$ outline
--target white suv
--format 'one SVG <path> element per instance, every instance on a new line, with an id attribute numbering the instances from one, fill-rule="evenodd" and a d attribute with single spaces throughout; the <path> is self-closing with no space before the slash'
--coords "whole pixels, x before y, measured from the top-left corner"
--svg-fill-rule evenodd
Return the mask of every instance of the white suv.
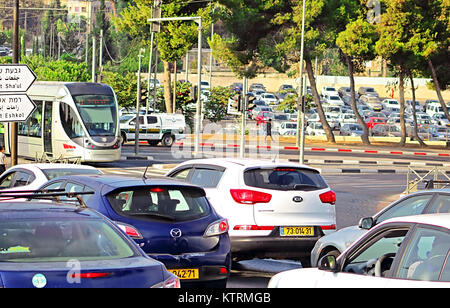
<path id="1" fill-rule="evenodd" d="M 181 179 L 204 188 L 209 201 L 220 215 L 228 219 L 230 228 L 229 232 L 233 259 L 238 260 L 269 257 L 274 258 L 296 258 L 302 261 L 303 266 L 308 266 L 310 253 L 316 241 L 325 234 L 335 231 L 336 227 L 335 206 L 336 196 L 324 180 L 317 169 L 305 165 L 289 163 L 278 163 L 260 160 L 220 158 L 191 160 L 183 162 L 166 174 L 166 176 Z"/>

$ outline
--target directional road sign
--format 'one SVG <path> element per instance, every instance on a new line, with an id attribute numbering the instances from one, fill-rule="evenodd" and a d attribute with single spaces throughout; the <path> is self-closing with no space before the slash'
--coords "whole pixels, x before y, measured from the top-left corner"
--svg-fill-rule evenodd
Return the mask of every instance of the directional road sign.
<path id="1" fill-rule="evenodd" d="M 11 122 L 26 121 L 31 114 L 32 114 L 36 107 L 35 103 L 25 94 L 0 94 L 0 122 Z"/>
<path id="2" fill-rule="evenodd" d="M 32 70 L 25 64 L 2 64 L 0 67 L 0 93 L 13 93 L 26 92 L 32 84 L 36 79 L 36 76 Z"/>

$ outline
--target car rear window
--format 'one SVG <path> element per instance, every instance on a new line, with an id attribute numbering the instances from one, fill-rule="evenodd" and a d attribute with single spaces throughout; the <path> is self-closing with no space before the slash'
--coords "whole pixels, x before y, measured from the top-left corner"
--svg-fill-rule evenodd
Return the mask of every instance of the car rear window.
<path id="1" fill-rule="evenodd" d="M 103 173 L 99 170 L 93 169 L 85 169 L 71 168 L 63 169 L 57 168 L 59 169 L 42 169 L 42 171 L 46 176 L 49 180 L 50 180 L 56 177 L 68 175 L 79 175 L 83 174 L 92 175 L 102 174 Z"/>
<path id="2" fill-rule="evenodd" d="M 249 169 L 244 172 L 244 181 L 247 186 L 266 189 L 279 190 L 315 190 L 327 188 L 328 186 L 322 177 L 317 171 L 309 169 L 287 167 L 279 166 L 281 167 L 269 168 L 259 168 Z"/>
<path id="3" fill-rule="evenodd" d="M 65 262 L 72 259 L 83 261 L 106 260 L 118 259 L 130 257 L 138 255 L 137 250 L 127 243 L 122 235 L 102 220 L 96 219 L 66 219 L 62 220 L 52 219 L 51 221 L 27 219 L 18 221 L 4 221 L 0 222 L 0 262 Z"/>
<path id="4" fill-rule="evenodd" d="M 210 206 L 202 189 L 180 186 L 148 186 L 144 187 L 131 187 L 112 192 L 107 197 L 108 201 L 115 212 L 123 216 L 136 218 L 156 220 L 185 221 L 194 220 L 209 215 L 210 211 Z"/>

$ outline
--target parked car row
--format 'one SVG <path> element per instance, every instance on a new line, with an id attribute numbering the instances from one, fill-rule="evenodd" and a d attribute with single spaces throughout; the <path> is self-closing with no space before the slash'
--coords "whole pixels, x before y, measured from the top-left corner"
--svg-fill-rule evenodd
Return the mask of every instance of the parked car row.
<path id="1" fill-rule="evenodd" d="M 16 262 L 45 262 L 44 268 L 53 268 L 55 272 L 41 270 L 36 278 L 23 266 L 24 275 L 0 280 L 4 287 L 23 285 L 39 287 L 66 286 L 86 287 L 101 286 L 157 287 L 203 285 L 210 287 L 225 287 L 230 273 L 232 260 L 236 261 L 261 257 L 284 258 L 293 257 L 302 261 L 305 266 L 309 263 L 311 250 L 318 239 L 336 229 L 335 206 L 336 196 L 316 169 L 305 165 L 254 160 L 205 159 L 185 162 L 170 171 L 165 178 L 153 179 L 117 176 L 106 175 L 93 167 L 57 164 L 23 164 L 8 169 L 0 179 L 1 195 L 0 216 L 13 220 L 0 223 L 0 276 L 13 268 L 20 271 Z M 73 284 L 60 274 L 69 259 L 80 259 L 81 271 L 73 276 L 79 283 Z M 53 202 L 43 201 L 23 201 L 27 198 L 36 199 L 37 190 L 41 194 L 66 193 Z M 59 203 L 77 195 L 80 207 Z M 150 271 L 159 271 L 158 279 L 139 279 L 140 275 L 147 276 Z M 134 262 L 122 267 L 121 262 L 126 258 L 136 258 Z M 30 223 L 19 225 L 17 219 L 29 219 Z M 133 284 L 133 275 L 135 271 L 140 273 Z M 13 194 L 18 195 L 21 199 L 11 200 Z M 40 247 L 47 247 L 43 253 Z"/>
<path id="2" fill-rule="evenodd" d="M 404 196 L 373 216 L 361 219 L 360 224 L 336 231 L 335 203 L 336 196 L 317 169 L 301 164 L 221 158 L 191 160 L 180 164 L 168 172 L 165 178 L 155 179 L 105 175 L 93 167 L 61 164 L 24 164 L 9 169 L 0 179 L 0 269 L 0 287 L 176 287 L 205 285 L 209 287 L 225 287 L 231 268 L 231 262 L 255 258 L 298 258 L 304 267 L 319 267 L 281 273 L 272 278 L 269 287 L 323 286 L 332 282 L 350 286 L 356 280 L 367 286 L 413 286 L 425 280 L 430 281 L 430 286 L 450 280 L 450 269 L 445 262 L 450 256 L 450 192 L 447 188 L 421 191 Z M 72 196 L 78 196 L 78 205 L 67 204 Z M 56 201 L 39 200 L 56 194 Z M 331 278 L 326 278 L 329 272 L 338 273 Z"/>
<path id="3" fill-rule="evenodd" d="M 356 94 L 358 112 L 363 118 L 370 131 L 370 136 L 400 136 L 399 130 L 400 124 L 400 104 L 397 100 L 388 98 L 381 100 L 379 95 L 373 87 L 360 87 Z M 287 119 L 281 119 L 280 113 L 277 109 L 279 103 L 283 101 L 286 96 L 297 91 L 292 85 L 283 84 L 276 93 L 268 93 L 263 84 L 255 83 L 250 86 L 248 94 L 254 97 L 247 114 L 249 118 L 255 120 L 259 123 L 264 123 L 270 119 L 274 120 L 273 133 L 283 135 L 296 135 L 296 129 L 284 129 L 288 125 L 284 121 L 297 122 L 297 113 L 289 113 L 288 109 L 284 111 Z M 342 136 L 358 136 L 362 134 L 362 128 L 358 123 L 355 115 L 350 105 L 350 87 L 342 87 L 337 90 L 331 86 L 324 86 L 321 90 L 322 107 L 324 111 L 327 122 L 333 130 L 339 131 Z M 418 133 L 422 139 L 448 141 L 450 133 L 450 123 L 443 112 L 443 108 L 437 100 L 427 100 L 423 106 L 417 100 L 414 104 L 416 108 L 416 117 L 419 128 Z M 321 121 L 315 107 L 306 112 L 306 134 L 317 136 L 325 135 L 322 125 L 312 124 Z M 413 103 L 408 99 L 405 103 L 405 119 L 407 126 L 407 137 L 415 138 L 413 127 Z M 237 87 L 238 83 L 231 88 L 241 91 L 243 86 Z M 380 124 L 389 125 L 384 128 L 374 128 Z"/>

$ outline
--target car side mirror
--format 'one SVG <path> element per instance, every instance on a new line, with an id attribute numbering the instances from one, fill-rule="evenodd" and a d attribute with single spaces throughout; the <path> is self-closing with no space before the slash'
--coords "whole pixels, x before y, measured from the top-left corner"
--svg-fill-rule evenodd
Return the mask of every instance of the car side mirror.
<path id="1" fill-rule="evenodd" d="M 320 259 L 318 265 L 318 269 L 327 271 L 336 272 L 338 271 L 338 267 L 336 257 L 333 255 L 326 255 L 321 258 Z"/>
<path id="2" fill-rule="evenodd" d="M 373 227 L 374 223 L 374 221 L 373 217 L 364 217 L 366 218 L 362 218 L 359 222 L 359 228 L 368 230 Z"/>

